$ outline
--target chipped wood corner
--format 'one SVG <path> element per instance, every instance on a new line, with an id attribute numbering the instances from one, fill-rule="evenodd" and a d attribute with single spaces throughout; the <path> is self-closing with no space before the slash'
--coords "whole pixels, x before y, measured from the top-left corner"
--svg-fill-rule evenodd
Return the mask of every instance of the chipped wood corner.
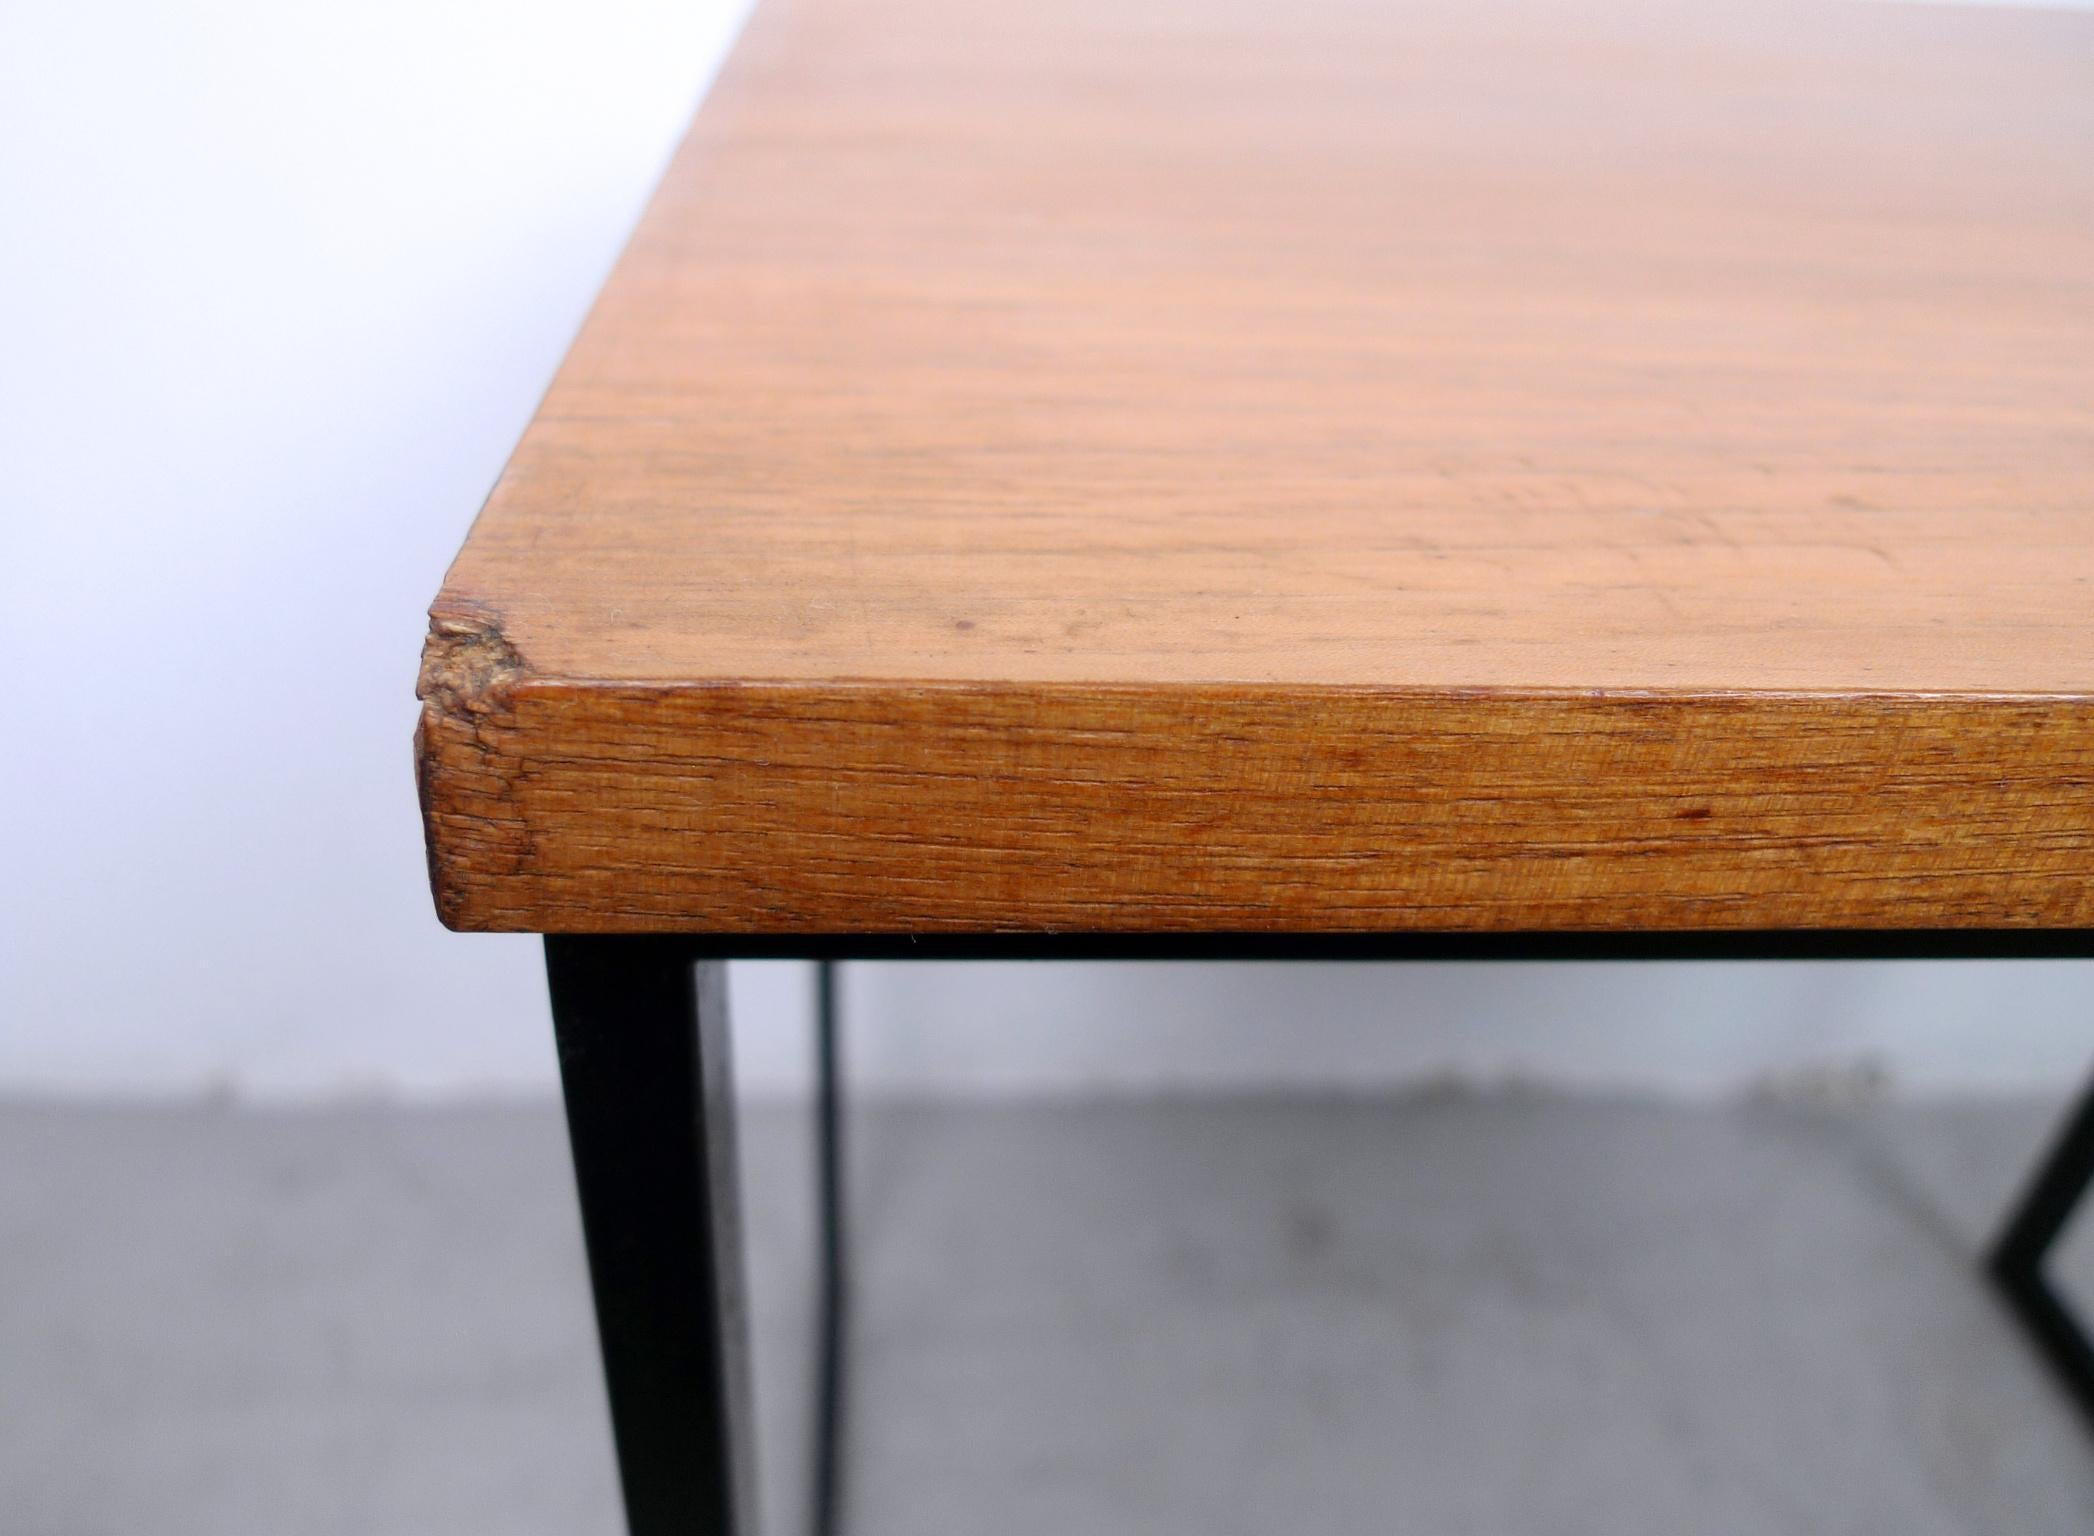
<path id="1" fill-rule="evenodd" d="M 430 883 L 439 919 L 454 931 L 485 927 L 473 917 L 474 894 L 492 878 L 515 879 L 530 864 L 531 840 L 508 779 L 515 757 L 509 746 L 516 688 L 530 675 L 528 665 L 503 632 L 499 615 L 482 605 L 441 598 L 431 608 L 417 686 L 421 707 L 415 731 L 416 768 Z"/>
<path id="2" fill-rule="evenodd" d="M 425 719 L 432 713 L 479 715 L 508 708 L 512 689 L 528 672 L 524 660 L 504 634 L 499 616 L 483 605 L 442 599 L 430 609 L 428 634 L 424 644 L 417 687 Z"/>

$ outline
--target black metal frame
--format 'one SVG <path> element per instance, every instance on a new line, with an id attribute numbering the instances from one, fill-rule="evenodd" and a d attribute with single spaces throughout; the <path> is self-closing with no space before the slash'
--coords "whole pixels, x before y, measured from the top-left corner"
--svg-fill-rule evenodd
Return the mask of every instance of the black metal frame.
<path id="1" fill-rule="evenodd" d="M 824 960 L 817 965 L 816 1048 L 816 1196 L 819 1275 L 815 1322 L 816 1356 L 811 1399 L 811 1536 L 836 1536 L 845 1476 L 844 1439 L 849 1302 L 846 1163 L 842 1103 L 843 1099 L 837 966 Z"/>
<path id="2" fill-rule="evenodd" d="M 545 947 L 555 1033 L 624 1504 L 632 1536 L 686 1536 L 700 1532 L 753 1536 L 756 1528 L 747 1335 L 723 961 L 693 965 L 687 947 L 663 938 L 547 938 Z"/>
<path id="3" fill-rule="evenodd" d="M 2094 1085 L 2090 1085 L 2070 1114 L 1990 1250 L 1986 1267 L 1998 1290 L 2017 1316 L 2026 1334 L 2059 1383 L 2094 1427 L 2094 1348 L 2074 1314 L 2054 1290 L 2044 1270 L 2044 1261 L 2094 1178 Z"/>
<path id="4" fill-rule="evenodd" d="M 753 1466 L 724 984 L 726 959 L 777 957 L 819 961 L 817 1193 L 821 1232 L 813 1422 L 813 1530 L 833 1536 L 841 1509 L 846 1307 L 842 1117 L 834 962 L 846 959 L 1507 960 L 1558 961 L 1724 959 L 2094 958 L 2094 932 L 1919 931 L 1626 934 L 793 936 L 548 936 L 545 955 L 627 1523 L 633 1536 L 755 1536 Z M 2042 1262 L 2094 1175 L 2094 1091 L 2080 1105 L 1990 1254 L 1987 1268 L 2035 1347 L 2094 1422 L 2094 1347 L 2044 1278 Z"/>

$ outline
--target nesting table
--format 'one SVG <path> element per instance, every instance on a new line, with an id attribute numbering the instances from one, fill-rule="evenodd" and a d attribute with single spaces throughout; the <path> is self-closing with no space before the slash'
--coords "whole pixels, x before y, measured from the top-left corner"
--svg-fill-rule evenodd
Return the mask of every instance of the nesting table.
<path id="1" fill-rule="evenodd" d="M 2094 954 L 2094 14 L 1785 0 L 1245 5 L 1233 0 L 763 0 L 432 605 L 416 753 L 436 906 L 451 928 L 543 933 L 622 1479 L 633 1531 L 753 1531 L 721 966 L 729 956 L 1905 956 Z M 2094 1111 L 2082 1111 L 1994 1255 L 2005 1293 L 2066 1381 L 2094 1403 L 2087 1348 L 2039 1266 L 2094 1162 Z"/>

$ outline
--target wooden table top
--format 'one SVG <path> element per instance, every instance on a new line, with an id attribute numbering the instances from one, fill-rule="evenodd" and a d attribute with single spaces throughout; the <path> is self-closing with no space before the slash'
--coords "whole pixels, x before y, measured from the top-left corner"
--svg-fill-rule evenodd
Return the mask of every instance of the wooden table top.
<path id="1" fill-rule="evenodd" d="M 2094 14 L 1810 0 L 1251 4 L 1234 0 L 764 0 L 435 600 L 417 745 L 434 883 L 443 920 L 461 928 L 724 933 L 2094 927 Z"/>

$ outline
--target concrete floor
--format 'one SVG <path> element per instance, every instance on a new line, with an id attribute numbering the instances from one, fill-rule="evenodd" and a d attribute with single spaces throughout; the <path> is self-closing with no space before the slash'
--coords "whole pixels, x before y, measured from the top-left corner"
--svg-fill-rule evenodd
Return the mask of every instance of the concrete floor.
<path id="1" fill-rule="evenodd" d="M 1968 1256 L 2042 1137 L 2052 1105 L 1833 1108 L 1769 1102 L 1704 1108 L 1444 1092 L 1382 1102 L 1253 1101 L 863 1109 L 854 1145 L 861 1294 L 849 1527 L 853 1536 L 971 1533 L 1644 1533 L 2083 1533 L 2094 1528 L 2094 1447 L 1973 1276 Z M 619 1522 L 562 1131 L 555 1109 L 94 1109 L 0 1105 L 0 1530 L 12 1536 L 614 1532 Z M 768 1528 L 797 1531 L 807 1313 L 804 1121 L 777 1108 L 744 1116 Z M 2062 1265 L 2094 1297 L 2094 1244 L 2077 1241 Z"/>

